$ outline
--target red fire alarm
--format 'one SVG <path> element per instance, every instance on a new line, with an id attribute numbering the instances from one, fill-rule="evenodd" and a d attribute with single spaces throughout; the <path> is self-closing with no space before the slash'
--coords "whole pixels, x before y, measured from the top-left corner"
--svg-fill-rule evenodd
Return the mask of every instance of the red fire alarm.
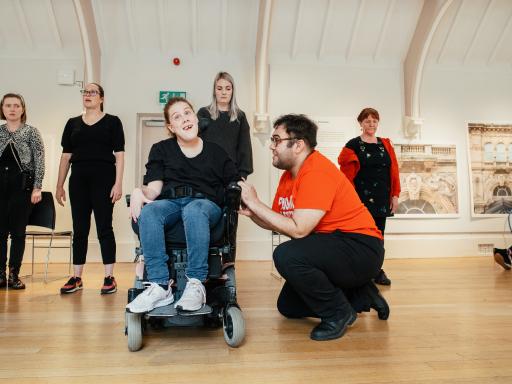
<path id="1" fill-rule="evenodd" d="M 173 64 L 177 66 L 180 65 L 180 59 L 178 57 L 174 57 L 176 58 L 173 58 Z"/>

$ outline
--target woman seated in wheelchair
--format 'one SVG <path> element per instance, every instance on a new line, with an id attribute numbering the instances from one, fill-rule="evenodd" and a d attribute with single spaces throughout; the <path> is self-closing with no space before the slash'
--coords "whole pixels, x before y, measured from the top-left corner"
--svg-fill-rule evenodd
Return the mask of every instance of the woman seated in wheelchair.
<path id="1" fill-rule="evenodd" d="M 148 283 L 145 290 L 126 306 L 128 310 L 135 313 L 145 313 L 157 307 L 169 305 L 174 301 L 169 274 L 165 242 L 165 228 L 182 221 L 187 242 L 188 264 L 185 272 L 188 280 L 181 298 L 173 306 L 179 310 L 192 311 L 200 309 L 206 301 L 204 282 L 208 275 L 208 254 L 211 230 L 221 218 L 225 187 L 231 182 L 239 180 L 238 171 L 234 163 L 219 145 L 201 140 L 198 136 L 198 119 L 191 104 L 184 98 L 176 97 L 170 99 L 164 107 L 166 125 L 171 137 L 152 146 L 146 166 L 147 171 L 144 180 L 144 186 L 137 188 L 132 192 L 130 202 L 130 213 L 134 222 L 138 222 L 140 239 L 143 252 Z"/>

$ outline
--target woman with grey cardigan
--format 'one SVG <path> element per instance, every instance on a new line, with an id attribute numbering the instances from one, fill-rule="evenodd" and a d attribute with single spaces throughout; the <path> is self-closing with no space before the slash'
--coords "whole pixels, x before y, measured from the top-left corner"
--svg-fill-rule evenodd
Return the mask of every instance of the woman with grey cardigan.
<path id="1" fill-rule="evenodd" d="M 25 248 L 25 233 L 32 205 L 41 202 L 41 192 L 44 173 L 44 145 L 39 132 L 36 128 L 26 124 L 26 110 L 24 101 L 21 95 L 10 93 L 3 95 L 0 104 L 0 120 L 6 120 L 6 124 L 0 125 L 0 287 L 8 287 L 14 289 L 25 289 L 25 284 L 18 278 Z M 11 239 L 8 276 L 6 275 L 7 253 L 7 241 L 10 233 Z"/>

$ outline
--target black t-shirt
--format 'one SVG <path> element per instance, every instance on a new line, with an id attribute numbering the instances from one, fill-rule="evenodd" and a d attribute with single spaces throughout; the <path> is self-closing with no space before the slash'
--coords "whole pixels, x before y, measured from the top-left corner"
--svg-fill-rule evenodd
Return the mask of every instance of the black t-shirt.
<path id="1" fill-rule="evenodd" d="M 236 164 L 242 177 L 246 177 L 253 172 L 252 148 L 250 134 L 250 128 L 244 112 L 240 111 L 237 120 L 231 121 L 229 112 L 225 111 L 219 111 L 219 117 L 213 121 L 207 108 L 203 107 L 198 111 L 197 115 L 200 120 L 200 125 L 201 129 L 200 136 L 206 140 L 217 144 L 222 147 Z"/>
<path id="2" fill-rule="evenodd" d="M 8 144 L 5 148 L 0 158 L 0 166 L 6 167 L 11 167 L 17 169 L 19 169 L 18 163 L 19 161 L 19 156 L 16 150 L 12 144 Z M 16 155 L 13 154 L 15 153 Z"/>
<path id="3" fill-rule="evenodd" d="M 352 149 L 358 157 L 360 168 L 354 180 L 355 188 L 364 205 L 368 208 L 373 217 L 386 217 L 391 215 L 389 198 L 390 194 L 390 173 L 391 159 L 379 137 L 377 143 L 365 143 L 359 136 L 347 142 L 346 147 Z"/>
<path id="4" fill-rule="evenodd" d="M 192 188 L 195 193 L 202 193 L 210 200 L 214 201 L 219 206 L 223 205 L 224 199 L 224 190 L 230 182 L 240 180 L 238 172 L 234 163 L 223 149 L 215 143 L 203 141 L 203 150 L 196 156 L 190 159 L 184 155 L 175 138 L 172 138 L 158 142 L 152 146 L 146 166 L 147 173 L 144 177 L 144 184 L 161 179 L 164 183 L 160 198 L 169 198 L 173 196 L 170 190 L 177 187 L 187 186 Z"/>
<path id="5" fill-rule="evenodd" d="M 115 164 L 115 159 L 114 152 L 120 152 L 124 151 L 124 135 L 122 123 L 118 117 L 110 114 L 104 114 L 106 115 L 93 125 L 87 125 L 83 120 L 81 115 L 68 120 L 63 133 L 61 144 L 63 148 L 63 153 L 72 153 L 70 162 L 75 163 L 108 163 Z"/>

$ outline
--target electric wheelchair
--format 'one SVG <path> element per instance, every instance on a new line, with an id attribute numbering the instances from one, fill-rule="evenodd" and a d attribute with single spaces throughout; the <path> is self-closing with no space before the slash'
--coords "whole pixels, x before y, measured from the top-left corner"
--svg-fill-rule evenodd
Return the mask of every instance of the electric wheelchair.
<path id="1" fill-rule="evenodd" d="M 237 347 L 243 342 L 245 335 L 245 322 L 240 308 L 237 303 L 235 270 L 234 266 L 236 255 L 236 233 L 238 221 L 237 211 L 240 205 L 241 188 L 235 183 L 231 183 L 226 190 L 222 216 L 215 227 L 211 229 L 208 261 L 209 267 L 208 280 L 204 283 L 206 290 L 206 303 L 201 309 L 192 312 L 176 310 L 172 304 L 154 309 L 146 313 L 132 313 L 127 309 L 125 315 L 125 333 L 128 338 L 128 347 L 131 352 L 136 351 L 142 348 L 143 335 L 148 326 L 159 327 L 186 326 L 196 326 L 223 327 L 224 338 L 229 347 Z M 168 262 L 170 277 L 174 282 L 172 286 L 175 302 L 181 297 L 187 281 L 185 274 L 187 263 L 187 255 L 185 235 L 182 221 L 171 227 L 165 229 L 166 245 L 166 252 L 169 257 Z M 144 290 L 144 282 L 146 275 L 145 270 L 142 277 L 135 276 L 134 287 L 128 290 L 128 303 Z M 188 196 L 191 191 L 185 187 L 176 191 L 178 197 Z M 143 255 L 143 250 L 137 246 L 135 262 Z M 138 235 L 138 225 L 132 222 L 133 229 Z M 126 201 L 129 207 L 129 195 Z"/>

